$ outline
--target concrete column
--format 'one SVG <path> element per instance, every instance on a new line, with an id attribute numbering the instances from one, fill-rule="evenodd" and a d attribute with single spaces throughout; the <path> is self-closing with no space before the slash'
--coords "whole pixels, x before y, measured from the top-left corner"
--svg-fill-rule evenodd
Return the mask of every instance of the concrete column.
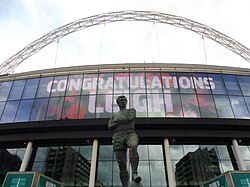
<path id="1" fill-rule="evenodd" d="M 238 143 L 236 139 L 233 139 L 232 141 L 235 152 L 239 162 L 239 169 L 242 170 L 247 170 L 246 166 L 241 154 Z"/>
<path id="2" fill-rule="evenodd" d="M 97 161 L 98 145 L 98 141 L 96 138 L 93 142 L 92 153 L 91 163 L 90 174 L 89 183 L 89 187 L 94 187 L 95 185 L 96 169 Z"/>
<path id="3" fill-rule="evenodd" d="M 169 142 L 167 138 L 166 139 L 165 137 L 164 142 L 165 158 L 167 167 L 167 171 L 168 179 L 169 187 L 173 187 L 177 186 L 175 184 L 175 178 L 174 176 L 172 164 L 170 154 L 170 147 Z"/>
<path id="4" fill-rule="evenodd" d="M 25 171 L 28 165 L 30 158 L 30 157 L 32 153 L 33 148 L 32 147 L 33 143 L 32 142 L 28 142 L 25 152 L 21 165 L 20 169 L 19 170 L 20 172 Z"/>

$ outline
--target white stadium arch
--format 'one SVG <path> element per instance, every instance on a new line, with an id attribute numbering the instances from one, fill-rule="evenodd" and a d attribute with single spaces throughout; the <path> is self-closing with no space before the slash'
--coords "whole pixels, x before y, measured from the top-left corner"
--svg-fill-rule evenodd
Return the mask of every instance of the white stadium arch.
<path id="1" fill-rule="evenodd" d="M 200 23 L 191 20 L 186 18 L 174 15 L 157 12 L 149 11 L 120 11 L 118 12 L 112 12 L 100 14 L 80 19 L 67 24 L 55 29 L 31 43 L 15 54 L 0 65 L 0 74 L 6 74 L 12 71 L 20 64 L 26 59 L 36 53 L 49 44 L 50 44 L 67 35 L 86 28 L 97 25 L 115 22 L 124 21 L 142 21 L 158 23 L 162 23 L 171 25 L 185 29 L 190 30 L 200 35 L 212 40 L 216 42 L 235 53 L 243 58 L 250 63 L 250 49 L 240 43 L 234 39 L 210 27 Z"/>

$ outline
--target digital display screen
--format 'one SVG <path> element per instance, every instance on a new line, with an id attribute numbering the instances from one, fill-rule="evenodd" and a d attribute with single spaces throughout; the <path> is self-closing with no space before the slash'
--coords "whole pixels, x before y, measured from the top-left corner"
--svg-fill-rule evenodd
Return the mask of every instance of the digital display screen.
<path id="1" fill-rule="evenodd" d="M 249 118 L 250 98 L 249 89 L 250 85 L 248 76 L 243 76 L 203 73 L 159 72 L 132 72 L 122 73 L 117 72 L 113 73 L 109 73 L 55 76 L 5 82 L 0 83 L 0 109 L 1 119 L 0 123 L 27 121 L 70 119 L 101 118 L 108 118 L 119 109 L 116 103 L 116 98 L 120 95 L 125 95 L 128 99 L 128 108 L 135 108 L 137 112 L 137 117 L 148 117 L 215 118 Z M 15 105 L 16 110 L 10 109 Z"/>
<path id="2" fill-rule="evenodd" d="M 119 110 L 114 107 L 112 109 L 112 105 L 116 105 L 115 98 L 120 94 L 122 95 L 128 93 L 127 96 L 130 101 L 130 106 L 136 109 L 140 116 L 154 116 L 165 117 L 166 115 L 170 115 L 175 111 L 171 95 L 171 90 L 175 90 L 175 94 L 179 88 L 180 93 L 195 93 L 196 89 L 203 93 L 207 93 L 207 90 L 214 89 L 215 85 L 212 78 L 207 76 L 193 77 L 190 75 L 185 75 L 177 74 L 180 76 L 173 76 L 164 73 L 162 77 L 160 73 L 147 73 L 139 72 L 141 73 L 119 74 L 114 75 L 111 73 L 85 76 L 83 81 L 79 78 L 73 78 L 50 81 L 47 85 L 47 92 L 51 92 L 51 96 L 56 95 L 60 95 L 66 91 L 69 92 L 81 92 L 85 95 L 90 95 L 85 103 L 85 107 L 89 113 L 95 113 L 97 117 L 109 115 L 107 113 Z M 198 107 L 198 102 L 195 94 L 181 94 L 181 101 L 183 108 L 183 115 L 187 117 L 199 117 L 200 113 Z M 64 110 L 74 110 L 70 107 L 65 107 Z M 66 101 L 65 105 L 69 105 L 70 101 Z M 76 100 L 72 100 L 72 106 Z M 81 86 L 80 82 L 83 82 Z M 73 107 L 76 113 L 75 108 Z"/>

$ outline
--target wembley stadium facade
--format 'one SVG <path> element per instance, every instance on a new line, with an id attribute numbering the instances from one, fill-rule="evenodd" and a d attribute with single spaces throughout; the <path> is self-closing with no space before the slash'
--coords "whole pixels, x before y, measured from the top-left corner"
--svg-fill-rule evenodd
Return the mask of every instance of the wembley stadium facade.
<path id="1" fill-rule="evenodd" d="M 175 186 L 179 187 L 196 186 L 227 171 L 250 169 L 250 130 L 249 126 L 250 110 L 250 69 L 200 65 L 143 63 L 145 64 L 126 64 L 83 66 L 52 69 L 7 75 L 1 75 L 0 81 L 0 184 L 2 184 L 7 171 L 30 171 L 39 172 L 59 181 L 66 186 L 89 186 L 91 182 L 96 186 L 110 187 L 121 186 L 119 178 L 119 170 L 113 151 L 111 139 L 112 133 L 107 127 L 108 121 L 112 114 L 118 111 L 118 107 L 115 101 L 119 95 L 125 95 L 128 99 L 128 107 L 136 109 L 137 115 L 135 127 L 139 137 L 139 153 L 140 157 L 139 172 L 143 179 L 143 186 L 151 187 Z"/>

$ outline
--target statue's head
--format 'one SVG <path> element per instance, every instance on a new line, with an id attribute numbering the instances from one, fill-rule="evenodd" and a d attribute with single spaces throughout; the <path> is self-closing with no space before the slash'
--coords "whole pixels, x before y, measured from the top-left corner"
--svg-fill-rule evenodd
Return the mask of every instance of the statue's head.
<path id="1" fill-rule="evenodd" d="M 118 96 L 118 98 L 116 100 L 117 103 L 120 108 L 126 108 L 127 103 L 127 99 L 126 96 Z"/>

